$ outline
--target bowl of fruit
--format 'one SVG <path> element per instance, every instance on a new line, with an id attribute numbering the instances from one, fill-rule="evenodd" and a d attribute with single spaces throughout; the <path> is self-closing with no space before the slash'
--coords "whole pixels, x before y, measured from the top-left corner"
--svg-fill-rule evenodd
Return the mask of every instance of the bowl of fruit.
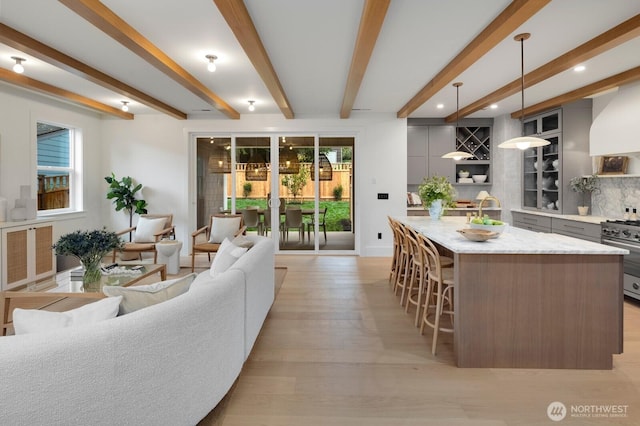
<path id="1" fill-rule="evenodd" d="M 491 237 L 496 239 L 504 231 L 508 224 L 502 221 L 498 220 L 491 219 L 486 215 L 482 218 L 475 218 L 471 220 L 469 224 L 469 228 L 474 229 L 478 229 L 491 231 L 497 234 Z"/>

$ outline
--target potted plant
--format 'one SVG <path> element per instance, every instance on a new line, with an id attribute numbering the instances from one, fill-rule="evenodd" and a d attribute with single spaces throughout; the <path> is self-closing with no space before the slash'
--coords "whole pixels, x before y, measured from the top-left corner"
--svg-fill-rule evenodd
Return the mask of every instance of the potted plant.
<path id="1" fill-rule="evenodd" d="M 122 242 L 115 232 L 110 232 L 104 228 L 100 230 L 86 231 L 76 231 L 61 236 L 53 246 L 54 251 L 58 255 L 70 255 L 79 259 L 84 269 L 83 283 L 92 283 L 100 280 L 101 276 L 100 263 L 105 255 L 115 249 L 122 247 Z"/>
<path id="2" fill-rule="evenodd" d="M 595 174 L 592 175 L 575 177 L 570 180 L 570 186 L 573 191 L 582 194 L 582 204 L 578 208 L 579 215 L 583 216 L 588 214 L 589 206 L 587 202 L 587 193 L 590 201 L 591 193 L 598 193 L 600 190 L 599 184 L 600 184 L 598 176 Z"/>
<path id="3" fill-rule="evenodd" d="M 133 187 L 133 181 L 131 177 L 123 177 L 122 180 L 118 181 L 112 172 L 112 175 L 104 178 L 109 185 L 109 190 L 106 199 L 112 199 L 116 207 L 116 211 L 120 211 L 124 209 L 129 215 L 129 227 L 133 226 L 132 218 L 134 213 L 139 214 L 147 214 L 147 208 L 146 210 L 147 203 L 145 200 L 136 198 L 136 193 L 142 189 L 141 183 Z"/>
<path id="4" fill-rule="evenodd" d="M 250 182 L 245 182 L 243 185 L 243 197 L 246 198 L 251 194 L 252 190 L 252 183 Z"/>
<path id="5" fill-rule="evenodd" d="M 428 208 L 430 216 L 435 220 L 439 219 L 446 207 L 450 207 L 454 205 L 454 198 L 456 194 L 455 190 L 447 178 L 443 176 L 432 176 L 423 180 L 422 184 L 420 184 L 418 192 L 425 208 Z"/>

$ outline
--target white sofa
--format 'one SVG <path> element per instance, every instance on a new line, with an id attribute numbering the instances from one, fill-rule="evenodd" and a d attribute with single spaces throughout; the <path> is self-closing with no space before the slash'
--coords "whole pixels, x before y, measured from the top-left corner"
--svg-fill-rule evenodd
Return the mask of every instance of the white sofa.
<path id="1" fill-rule="evenodd" d="M 56 330 L 52 332 L 0 337 L 0 425 L 195 425 L 212 410 L 232 386 L 251 350 L 274 299 L 274 253 L 272 240 L 262 237 L 249 237 L 256 244 L 228 270 L 214 278 L 206 271 L 199 274 L 188 292 L 170 300 L 121 316 L 94 324 Z"/>

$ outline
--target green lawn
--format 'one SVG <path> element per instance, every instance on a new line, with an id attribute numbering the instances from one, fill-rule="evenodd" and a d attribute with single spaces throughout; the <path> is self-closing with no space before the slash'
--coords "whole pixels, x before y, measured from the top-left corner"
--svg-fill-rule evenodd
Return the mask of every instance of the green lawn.
<path id="1" fill-rule="evenodd" d="M 340 231 L 344 230 L 342 220 L 350 221 L 349 202 L 347 201 L 320 201 L 320 208 L 327 207 L 326 220 L 326 225 L 327 231 Z M 266 199 L 236 199 L 236 210 L 240 210 L 245 208 L 248 206 L 257 206 L 262 209 L 266 208 Z M 301 204 L 301 208 L 312 209 L 314 205 L 313 201 L 306 201 Z"/>

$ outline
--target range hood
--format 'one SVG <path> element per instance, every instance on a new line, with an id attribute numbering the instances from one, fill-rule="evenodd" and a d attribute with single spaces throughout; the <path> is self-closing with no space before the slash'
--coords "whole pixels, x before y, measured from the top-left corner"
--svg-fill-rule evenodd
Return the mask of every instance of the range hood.
<path id="1" fill-rule="evenodd" d="M 619 87 L 617 93 L 593 121 L 590 131 L 590 156 L 613 155 L 626 155 L 640 153 L 640 141 L 638 137 L 640 126 L 640 82 Z"/>

